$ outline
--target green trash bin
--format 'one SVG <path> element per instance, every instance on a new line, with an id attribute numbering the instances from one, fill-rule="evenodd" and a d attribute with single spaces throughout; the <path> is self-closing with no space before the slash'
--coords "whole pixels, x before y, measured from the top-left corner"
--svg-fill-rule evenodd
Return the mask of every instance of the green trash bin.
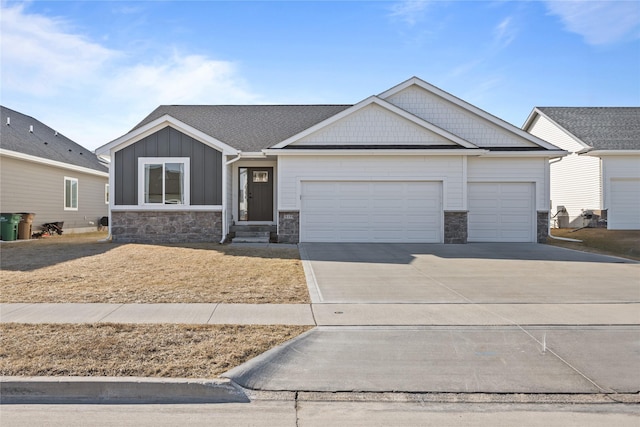
<path id="1" fill-rule="evenodd" d="M 18 225 L 22 218 L 22 214 L 6 213 L 0 213 L 0 239 L 4 241 L 13 241 L 17 240 L 18 236 Z"/>

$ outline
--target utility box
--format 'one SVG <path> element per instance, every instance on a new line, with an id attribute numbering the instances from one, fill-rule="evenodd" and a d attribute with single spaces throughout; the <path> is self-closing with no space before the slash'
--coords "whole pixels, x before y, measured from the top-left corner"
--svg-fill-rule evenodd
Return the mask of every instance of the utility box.
<path id="1" fill-rule="evenodd" d="M 556 216 L 557 224 L 558 228 L 570 228 L 569 215 L 565 207 L 563 206 L 558 206 L 558 210 Z"/>

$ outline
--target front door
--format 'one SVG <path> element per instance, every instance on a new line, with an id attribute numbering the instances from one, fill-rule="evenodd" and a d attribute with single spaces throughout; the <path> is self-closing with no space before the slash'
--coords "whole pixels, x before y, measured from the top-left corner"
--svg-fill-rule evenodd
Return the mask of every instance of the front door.
<path id="1" fill-rule="evenodd" d="M 239 167 L 239 221 L 273 221 L 273 167 Z"/>

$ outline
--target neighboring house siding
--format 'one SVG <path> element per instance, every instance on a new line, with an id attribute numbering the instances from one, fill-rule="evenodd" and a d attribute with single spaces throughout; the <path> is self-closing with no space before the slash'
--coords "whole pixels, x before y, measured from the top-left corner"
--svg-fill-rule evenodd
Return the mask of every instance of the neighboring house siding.
<path id="1" fill-rule="evenodd" d="M 376 105 L 370 105 L 338 121 L 327 128 L 318 131 L 296 142 L 291 146 L 299 146 L 320 144 L 331 145 L 345 144 L 354 145 L 389 144 L 452 145 L 456 144 Z"/>
<path id="2" fill-rule="evenodd" d="M 452 103 L 426 91 L 420 88 L 411 86 L 387 98 L 387 101 L 427 121 L 467 140 L 481 147 L 502 146 L 514 147 L 519 146 L 535 146 L 535 144 L 526 141 L 505 130 L 501 129 L 494 124 L 484 120 Z"/>
<path id="3" fill-rule="evenodd" d="M 222 153 L 170 127 L 165 128 L 141 140 L 122 149 L 115 154 L 115 190 L 114 199 L 115 205 L 138 205 L 138 158 L 145 157 L 190 157 L 190 205 L 222 205 Z"/>
<path id="4" fill-rule="evenodd" d="M 35 231 L 42 223 L 64 221 L 63 231 L 97 226 L 100 218 L 108 215 L 108 206 L 105 202 L 105 186 L 108 182 L 108 178 L 12 158 L 2 156 L 0 164 L 0 181 L 3 185 L 0 194 L 0 205 L 3 212 L 12 213 L 20 213 L 27 212 L 36 214 L 34 221 Z M 78 210 L 64 210 L 64 177 L 74 178 L 78 180 Z"/>
<path id="5" fill-rule="evenodd" d="M 545 117 L 539 115 L 527 130 L 532 134 L 552 143 L 557 146 L 570 152 L 569 156 L 563 158 L 559 161 L 551 161 L 550 170 L 551 183 L 550 192 L 552 216 L 556 213 L 558 206 L 565 206 L 569 216 L 569 220 L 572 226 L 583 226 L 581 214 L 584 209 L 602 209 L 602 189 L 600 175 L 600 159 L 576 154 L 574 153 L 586 147 L 574 139 Z"/>
<path id="6" fill-rule="evenodd" d="M 307 180 L 367 180 L 374 181 L 397 180 L 419 180 L 444 181 L 443 210 L 459 210 L 463 208 L 463 158 L 459 156 L 436 156 L 432 157 L 420 155 L 409 156 L 281 156 L 278 161 L 278 210 L 298 210 L 300 199 L 300 180 Z"/>
<path id="7" fill-rule="evenodd" d="M 531 182 L 535 183 L 535 190 L 536 210 L 545 211 L 549 209 L 549 199 L 547 189 L 547 183 L 545 175 L 545 168 L 546 158 L 469 158 L 468 165 L 467 178 L 469 182 Z"/>

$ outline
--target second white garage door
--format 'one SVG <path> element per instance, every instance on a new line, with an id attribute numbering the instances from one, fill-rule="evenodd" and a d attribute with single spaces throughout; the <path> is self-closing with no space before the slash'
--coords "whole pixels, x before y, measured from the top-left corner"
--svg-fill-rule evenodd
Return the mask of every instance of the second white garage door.
<path id="1" fill-rule="evenodd" d="M 533 183 L 468 183 L 468 242 L 535 242 L 535 231 L 534 187 Z"/>
<path id="2" fill-rule="evenodd" d="M 610 206 L 608 212 L 608 229 L 640 229 L 640 179 L 634 179 L 611 179 L 610 184 Z"/>
<path id="3" fill-rule="evenodd" d="M 436 182 L 341 181 L 310 181 L 302 183 L 301 196 L 300 242 L 405 242 L 438 243 L 442 241 L 442 183 Z"/>

